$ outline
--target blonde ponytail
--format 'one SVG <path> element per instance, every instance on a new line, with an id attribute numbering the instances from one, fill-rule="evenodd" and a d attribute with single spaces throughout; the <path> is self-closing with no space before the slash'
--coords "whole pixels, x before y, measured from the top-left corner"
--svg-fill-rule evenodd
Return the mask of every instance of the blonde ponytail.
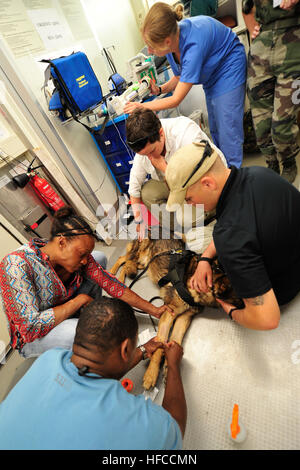
<path id="1" fill-rule="evenodd" d="M 178 4 L 173 8 L 167 4 L 162 2 L 156 2 L 150 9 L 145 18 L 141 33 L 148 45 L 153 46 L 160 44 L 168 37 L 176 34 L 178 29 L 177 22 L 183 19 L 184 15 L 184 7 L 182 3 Z"/>
<path id="2" fill-rule="evenodd" d="M 181 21 L 184 17 L 184 5 L 180 3 L 178 4 L 176 4 L 174 8 L 173 6 L 173 10 L 176 16 L 177 21 Z"/>

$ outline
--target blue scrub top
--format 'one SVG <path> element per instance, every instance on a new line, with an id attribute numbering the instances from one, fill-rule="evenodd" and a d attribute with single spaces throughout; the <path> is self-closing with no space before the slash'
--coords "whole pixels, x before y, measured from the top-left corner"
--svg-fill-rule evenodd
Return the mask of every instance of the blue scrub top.
<path id="1" fill-rule="evenodd" d="M 129 394 L 122 386 L 120 381 L 111 379 L 94 379 L 79 375 L 76 366 L 70 361 L 72 352 L 62 349 L 52 349 L 41 355 L 0 405 L 0 449 L 55 450 L 140 449 L 182 449 L 181 432 L 177 423 L 167 411 L 142 395 L 136 396 Z"/>
<path id="2" fill-rule="evenodd" d="M 179 41 L 180 57 L 180 64 L 177 64 L 172 53 L 166 55 L 175 76 L 179 76 L 181 82 L 184 82 L 203 85 L 207 97 L 211 98 L 219 96 L 235 89 L 246 81 L 247 63 L 245 48 L 236 35 L 232 30 L 213 18 L 208 16 L 198 16 L 183 20 L 179 23 L 180 35 Z"/>

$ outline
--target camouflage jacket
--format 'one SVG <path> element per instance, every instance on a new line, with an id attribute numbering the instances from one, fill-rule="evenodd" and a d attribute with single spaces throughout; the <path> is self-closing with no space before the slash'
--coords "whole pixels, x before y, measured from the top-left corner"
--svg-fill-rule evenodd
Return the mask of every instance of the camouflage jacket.
<path id="1" fill-rule="evenodd" d="M 275 29 L 282 27 L 287 27 L 296 25 L 300 23 L 300 2 L 294 7 L 290 10 L 284 10 L 279 7 L 273 8 L 273 0 L 254 0 L 254 3 L 256 10 L 255 16 L 257 21 L 264 26 L 267 25 Z"/>

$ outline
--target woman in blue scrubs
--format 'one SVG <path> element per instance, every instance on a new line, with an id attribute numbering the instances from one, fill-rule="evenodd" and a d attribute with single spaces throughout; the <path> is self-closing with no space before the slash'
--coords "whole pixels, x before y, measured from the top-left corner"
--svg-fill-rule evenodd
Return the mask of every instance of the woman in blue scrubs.
<path id="1" fill-rule="evenodd" d="M 175 9 L 164 3 L 160 2 L 153 5 L 146 16 L 142 31 L 143 37 L 148 47 L 149 53 L 158 56 L 166 56 L 175 75 L 171 79 L 160 87 L 152 84 L 152 93 L 157 95 L 164 93 L 174 92 L 172 96 L 144 103 L 127 103 L 123 112 L 130 113 L 140 107 L 146 107 L 155 111 L 174 108 L 180 104 L 194 84 L 202 84 L 205 92 L 211 136 L 216 146 L 221 149 L 226 158 L 228 165 L 241 166 L 243 157 L 243 121 L 247 63 L 244 47 L 232 30 L 210 16 L 199 16 L 183 19 L 183 6 L 179 5 Z"/>

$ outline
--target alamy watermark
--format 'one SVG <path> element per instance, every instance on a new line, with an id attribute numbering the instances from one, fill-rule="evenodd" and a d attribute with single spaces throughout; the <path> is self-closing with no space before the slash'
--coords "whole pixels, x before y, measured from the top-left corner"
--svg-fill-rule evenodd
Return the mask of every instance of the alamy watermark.
<path id="1" fill-rule="evenodd" d="M 174 238 L 174 232 L 177 238 L 184 238 L 189 234 L 192 229 L 197 228 L 197 235 L 198 243 L 204 238 L 203 231 L 205 217 L 204 206 L 201 204 L 194 206 L 185 203 L 183 206 L 177 205 L 175 212 L 170 212 L 166 210 L 166 203 L 156 204 L 151 205 L 150 211 L 138 204 L 128 205 L 124 196 L 119 196 L 118 210 L 113 206 L 109 204 L 104 204 L 98 207 L 96 214 L 100 220 L 99 224 L 104 226 L 112 239 L 123 239 L 132 240 L 137 238 L 137 232 L 136 228 L 140 225 L 139 229 L 145 230 L 144 239 L 148 236 L 148 231 L 151 225 L 151 239 L 167 239 Z M 134 230 L 127 230 L 131 222 Z M 144 222 L 136 225 L 135 221 Z M 136 221 L 134 220 L 134 214 L 140 214 L 135 217 Z"/>
<path id="2" fill-rule="evenodd" d="M 292 88 L 293 88 L 297 89 L 292 93 L 292 103 L 296 105 L 299 105 L 300 103 L 300 79 L 295 79 L 292 84 Z"/>

